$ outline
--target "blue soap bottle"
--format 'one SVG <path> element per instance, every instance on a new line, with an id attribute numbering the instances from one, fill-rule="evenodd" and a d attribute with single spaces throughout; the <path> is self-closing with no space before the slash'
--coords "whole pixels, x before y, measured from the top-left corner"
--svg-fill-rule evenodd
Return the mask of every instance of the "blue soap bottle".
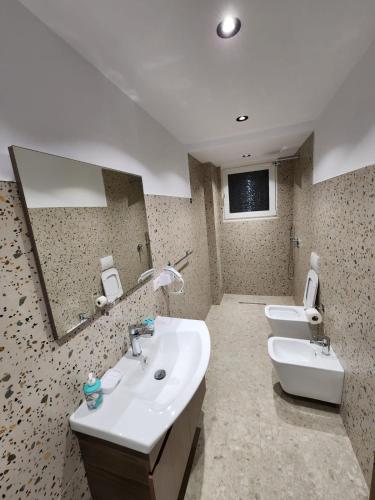
<path id="1" fill-rule="evenodd" d="M 154 322 L 156 321 L 152 318 L 146 318 L 143 320 L 143 324 L 150 334 L 153 335 L 154 333 L 155 327 Z"/>
<path id="2" fill-rule="evenodd" d="M 103 400 L 103 396 L 101 387 L 101 383 L 99 378 L 95 378 L 93 373 L 89 373 L 88 379 L 86 383 L 85 383 L 83 387 L 83 391 L 85 396 L 87 405 L 89 409 L 96 409 L 102 404 Z"/>

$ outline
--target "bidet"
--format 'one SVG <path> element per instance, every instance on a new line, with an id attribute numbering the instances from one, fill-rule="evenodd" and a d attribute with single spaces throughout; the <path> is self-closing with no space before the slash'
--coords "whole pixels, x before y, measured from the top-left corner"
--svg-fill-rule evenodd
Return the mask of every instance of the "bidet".
<path id="1" fill-rule="evenodd" d="M 285 392 L 290 394 L 319 400 L 337 404 L 341 404 L 344 375 L 344 370 L 332 348 L 327 352 L 327 341 L 323 346 L 326 352 L 322 352 L 322 345 L 312 344 L 309 340 L 281 337 L 270 337 L 268 340 L 268 352 L 280 381 L 281 386 Z"/>

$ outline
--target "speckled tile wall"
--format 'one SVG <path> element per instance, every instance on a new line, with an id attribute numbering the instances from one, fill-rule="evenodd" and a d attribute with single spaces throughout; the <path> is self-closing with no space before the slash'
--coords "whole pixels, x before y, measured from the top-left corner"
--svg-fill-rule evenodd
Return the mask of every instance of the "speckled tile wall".
<path id="1" fill-rule="evenodd" d="M 210 278 L 204 193 L 204 170 L 201 163 L 189 156 L 190 179 L 192 194 L 192 199 L 155 196 L 146 195 L 146 205 L 153 256 L 154 267 L 161 269 L 169 260 L 172 265 L 192 249 L 193 254 L 176 266 L 183 275 L 185 282 L 185 293 L 181 295 L 170 295 L 169 300 L 171 315 L 177 317 L 186 317 L 196 319 L 205 318 L 212 303 L 211 299 Z"/>
<path id="2" fill-rule="evenodd" d="M 81 388 L 89 369 L 99 374 L 114 365 L 126 349 L 127 325 L 147 315 L 167 312 L 167 305 L 163 293 L 153 293 L 150 282 L 112 309 L 109 316 L 102 316 L 84 330 L 65 342 L 56 342 L 51 334 L 34 259 L 15 183 L 0 181 L 0 265 L 1 299 L 0 320 L 1 412 L 0 433 L 1 439 L 0 498 L 12 500 L 19 499 L 63 498 L 69 500 L 90 498 L 77 443 L 69 428 L 68 416 L 78 405 L 82 397 Z M 195 250 L 184 272 L 187 278 L 186 295 L 170 302 L 171 315 L 204 318 L 210 305 L 210 291 L 206 232 L 201 181 L 198 168 L 193 166 L 191 171 L 193 188 L 193 200 L 167 197 L 147 197 L 149 222 L 153 229 L 151 236 L 156 261 L 160 266 L 169 258 L 179 258 L 186 246 Z M 198 217 L 197 225 L 192 223 Z"/>
<path id="3" fill-rule="evenodd" d="M 341 411 L 345 426 L 367 481 L 370 485 L 375 444 L 375 371 L 375 337 L 374 333 L 375 317 L 375 249 L 375 167 L 371 166 L 313 185 L 311 183 L 312 159 L 312 138 L 301 149 L 301 161 L 296 168 L 301 170 L 302 183 L 295 182 L 295 212 L 300 217 L 296 221 L 296 232 L 302 241 L 301 249 L 296 251 L 295 276 L 296 301 L 301 302 L 308 264 L 308 257 L 312 249 L 321 256 L 320 289 L 320 299 L 325 308 L 324 320 L 326 333 L 331 337 L 332 344 L 345 369 L 345 379 L 343 401 Z"/>
<path id="4" fill-rule="evenodd" d="M 225 293 L 267 295 L 292 295 L 292 282 L 288 276 L 289 240 L 289 232 L 292 221 L 293 193 L 293 162 L 286 162 L 278 168 L 278 218 L 256 219 L 249 221 L 227 221 L 222 224 L 222 245 L 221 252 Z"/>
<path id="5" fill-rule="evenodd" d="M 210 272 L 210 277 L 212 300 L 213 304 L 220 304 L 223 294 L 223 279 L 222 270 L 221 247 L 222 218 L 221 213 L 221 175 L 220 168 L 208 163 L 203 165 L 205 175 L 204 182 L 205 205 L 207 232 Z"/>
<path id="6" fill-rule="evenodd" d="M 312 244 L 312 232 L 308 226 L 313 223 L 311 219 L 312 209 L 312 190 L 313 158 L 313 135 L 311 135 L 299 150 L 299 160 L 295 163 L 294 176 L 293 209 L 293 223 L 295 235 L 301 240 L 299 249 L 293 248 L 294 268 L 294 275 L 293 288 L 294 296 L 298 303 L 302 303 L 305 287 L 307 268 L 308 270 Z"/>
<path id="7" fill-rule="evenodd" d="M 93 297 L 100 295 L 101 287 L 99 257 L 110 254 L 110 227 L 108 223 L 108 209 L 103 207 L 53 207 L 49 208 L 29 208 L 29 213 L 35 239 L 53 314 L 57 333 L 60 338 L 71 328 L 79 323 L 79 313 L 85 313 L 93 314 L 94 310 Z"/>

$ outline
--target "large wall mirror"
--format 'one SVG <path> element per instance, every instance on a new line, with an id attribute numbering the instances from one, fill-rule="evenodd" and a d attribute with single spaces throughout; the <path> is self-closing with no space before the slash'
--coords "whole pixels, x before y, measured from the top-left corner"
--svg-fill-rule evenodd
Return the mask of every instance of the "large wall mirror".
<path id="1" fill-rule="evenodd" d="M 54 335 L 58 339 L 83 327 L 95 315 L 98 297 L 106 297 L 100 301 L 112 304 L 131 293 L 146 281 L 147 271 L 153 267 L 142 181 L 142 177 L 20 147 L 12 146 L 9 150 L 23 201 L 25 213 L 34 245 L 34 249 Z"/>

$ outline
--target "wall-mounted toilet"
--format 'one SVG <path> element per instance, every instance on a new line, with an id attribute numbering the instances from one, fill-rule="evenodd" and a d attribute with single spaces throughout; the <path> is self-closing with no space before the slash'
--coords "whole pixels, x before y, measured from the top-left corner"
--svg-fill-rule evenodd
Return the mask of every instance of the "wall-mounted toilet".
<path id="1" fill-rule="evenodd" d="M 332 348 L 328 354 L 323 354 L 321 348 L 303 339 L 294 339 L 274 336 L 268 339 L 268 352 L 283 389 L 287 393 L 337 404 L 341 403 L 344 378 L 344 370 Z"/>
<path id="2" fill-rule="evenodd" d="M 107 299 L 109 304 L 113 303 L 118 299 L 122 297 L 123 293 L 123 289 L 121 284 L 120 277 L 118 271 L 114 266 L 113 257 L 110 255 L 105 257 L 100 258 L 101 273 L 101 277 L 104 293 Z"/>
<path id="3" fill-rule="evenodd" d="M 303 302 L 303 306 L 269 305 L 265 307 L 265 314 L 272 330 L 273 335 L 277 336 L 293 338 L 310 339 L 312 326 L 310 322 L 311 320 L 306 313 L 307 310 L 315 307 L 315 304 L 319 282 L 317 273 L 312 269 L 310 269 L 307 276 Z"/>

